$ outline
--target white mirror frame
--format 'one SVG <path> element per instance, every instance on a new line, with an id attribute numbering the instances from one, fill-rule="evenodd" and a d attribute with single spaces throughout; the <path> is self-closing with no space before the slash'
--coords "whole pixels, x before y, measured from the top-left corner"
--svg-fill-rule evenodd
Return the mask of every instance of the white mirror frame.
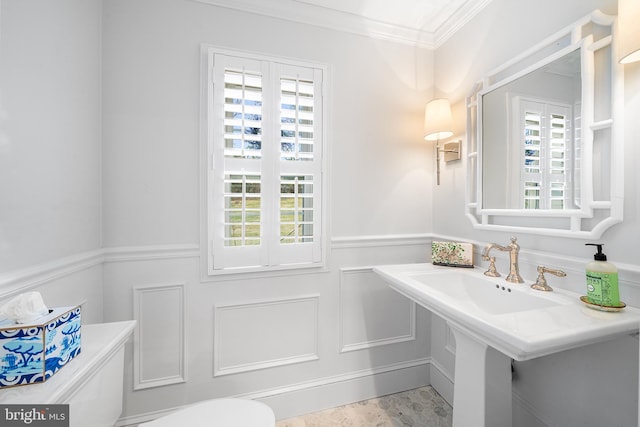
<path id="1" fill-rule="evenodd" d="M 483 80 L 475 85 L 467 99 L 467 183 L 465 212 L 475 229 L 492 230 L 589 239 L 600 238 L 604 231 L 613 225 L 622 221 L 623 213 L 624 185 L 623 93 L 623 68 L 617 61 L 615 37 L 616 29 L 616 18 L 596 10 L 579 21 L 549 37 L 488 74 Z M 482 95 L 536 69 L 541 65 L 577 48 L 581 49 L 582 96 L 581 135 L 582 166 L 581 171 L 581 208 L 562 210 L 501 209 L 483 209 L 482 204 Z M 601 148 L 600 157 L 609 161 L 608 168 L 609 176 L 597 178 L 609 184 L 598 193 L 609 196 L 596 200 L 594 196 L 593 163 L 594 141 Z M 602 49 L 603 54 L 599 57 L 597 66 L 595 56 Z"/>

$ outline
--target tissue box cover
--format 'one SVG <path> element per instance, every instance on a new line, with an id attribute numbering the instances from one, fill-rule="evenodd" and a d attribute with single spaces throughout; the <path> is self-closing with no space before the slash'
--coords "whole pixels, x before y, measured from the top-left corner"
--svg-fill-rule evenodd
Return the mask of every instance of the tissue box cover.
<path id="1" fill-rule="evenodd" d="M 50 309 L 48 314 L 26 324 L 16 324 L 12 320 L 4 319 L 0 320 L 0 388 L 43 382 L 53 375 L 81 352 L 81 309 L 79 305 L 75 307 L 63 307 Z"/>
<path id="2" fill-rule="evenodd" d="M 432 264 L 438 265 L 473 268 L 473 246 L 471 243 L 459 242 L 436 242 L 435 240 L 432 244 Z"/>

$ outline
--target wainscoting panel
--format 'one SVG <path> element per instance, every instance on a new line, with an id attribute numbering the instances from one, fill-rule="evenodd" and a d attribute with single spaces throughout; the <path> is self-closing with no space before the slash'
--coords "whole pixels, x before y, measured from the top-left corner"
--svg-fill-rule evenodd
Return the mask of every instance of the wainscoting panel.
<path id="1" fill-rule="evenodd" d="M 134 335 L 134 390 L 138 390 L 185 382 L 186 375 L 185 298 L 185 284 L 170 284 L 166 285 L 141 286 L 133 288 L 134 319 L 138 322 Z"/>
<path id="2" fill-rule="evenodd" d="M 340 329 L 341 351 L 345 352 L 365 349 L 383 345 L 415 340 L 416 336 L 416 304 L 393 290 L 378 276 L 373 272 L 371 267 L 364 268 L 345 268 L 340 270 Z"/>
<path id="3" fill-rule="evenodd" d="M 214 309 L 214 376 L 218 376 L 303 362 L 318 359 L 319 303 L 319 294 L 288 299 L 264 301 L 231 305 L 217 305 Z"/>

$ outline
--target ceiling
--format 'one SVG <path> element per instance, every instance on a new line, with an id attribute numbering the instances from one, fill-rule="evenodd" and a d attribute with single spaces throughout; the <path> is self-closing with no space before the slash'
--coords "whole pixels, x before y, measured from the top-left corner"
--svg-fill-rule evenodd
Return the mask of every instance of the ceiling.
<path id="1" fill-rule="evenodd" d="M 209 4 L 299 22 L 406 44 L 433 49 L 439 46 L 488 4 L 492 0 L 307 0 L 195 0 Z"/>

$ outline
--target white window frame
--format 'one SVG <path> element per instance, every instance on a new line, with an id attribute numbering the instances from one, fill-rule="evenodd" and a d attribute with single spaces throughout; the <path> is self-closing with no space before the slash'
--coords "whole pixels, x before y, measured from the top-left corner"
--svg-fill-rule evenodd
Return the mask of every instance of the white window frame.
<path id="1" fill-rule="evenodd" d="M 252 52 L 227 49 L 204 43 L 201 47 L 202 86 L 201 139 L 201 269 L 204 281 L 222 275 L 249 273 L 277 273 L 326 268 L 328 240 L 327 215 L 327 185 L 328 153 L 326 148 L 328 67 L 322 64 L 269 56 Z M 257 64 L 261 67 L 265 80 L 263 91 L 265 97 L 277 98 L 277 102 L 264 100 L 263 124 L 267 129 L 271 126 L 279 141 L 271 141 L 271 146 L 263 142 L 262 158 L 258 170 L 267 179 L 261 182 L 262 202 L 261 226 L 269 230 L 262 238 L 260 247 L 226 248 L 222 246 L 220 235 L 220 220 L 224 206 L 220 182 L 227 174 L 241 171 L 242 159 L 225 163 L 224 148 L 216 138 L 223 133 L 223 117 L 215 103 L 215 97 L 220 95 L 215 81 L 216 59 L 219 64 L 227 60 Z M 290 69 L 310 74 L 314 81 L 322 81 L 314 93 L 314 114 L 313 161 L 285 161 L 280 158 L 280 102 L 279 87 L 280 77 L 289 75 Z M 313 202 L 314 212 L 313 231 L 314 239 L 312 243 L 300 243 L 280 244 L 280 219 L 279 215 L 280 181 L 282 176 L 313 175 Z M 252 175 L 256 169 L 246 171 L 247 175 Z"/>

